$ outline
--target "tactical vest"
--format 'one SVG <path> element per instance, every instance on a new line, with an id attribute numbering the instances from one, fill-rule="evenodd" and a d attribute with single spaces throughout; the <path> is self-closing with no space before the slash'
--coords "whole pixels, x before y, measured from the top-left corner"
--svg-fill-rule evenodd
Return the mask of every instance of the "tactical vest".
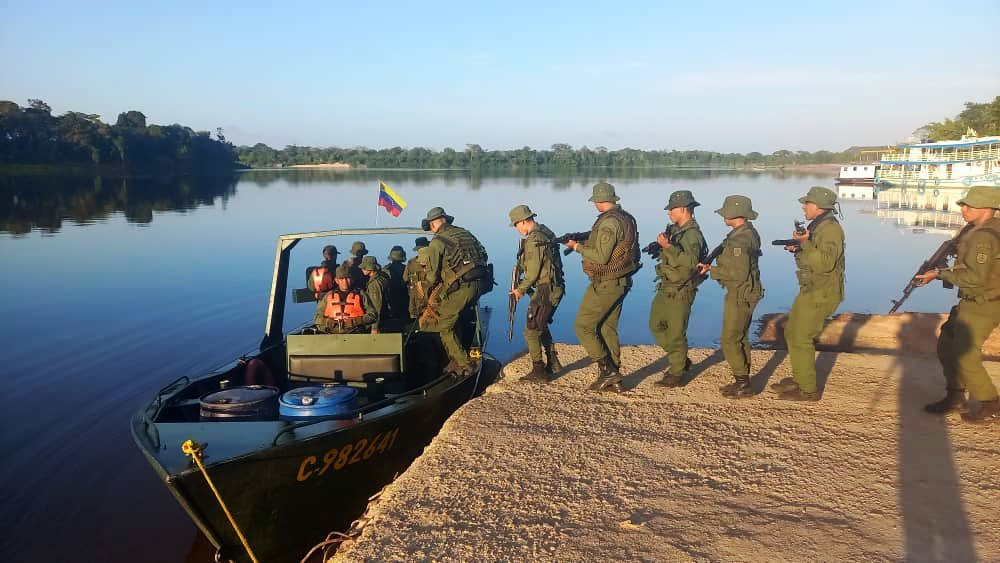
<path id="1" fill-rule="evenodd" d="M 547 284 L 565 289 L 564 273 L 561 254 L 558 245 L 545 244 L 538 247 L 540 252 L 544 253 L 545 259 L 537 283 L 538 285 Z M 539 223 L 535 228 L 538 240 L 533 242 L 547 243 L 556 237 L 555 233 L 546 226 Z"/>
<path id="2" fill-rule="evenodd" d="M 800 268 L 797 272 L 800 287 L 805 290 L 828 290 L 835 287 L 838 291 L 839 299 L 843 300 L 845 280 L 846 260 L 845 244 L 841 249 L 840 256 L 831 272 L 815 272 L 808 269 Z M 825 229 L 832 228 L 833 223 L 839 226 L 839 221 L 833 216 L 832 212 L 828 212 L 829 217 L 822 216 L 809 225 L 810 240 L 814 240 L 815 235 Z"/>
<path id="3" fill-rule="evenodd" d="M 449 286 L 458 281 L 478 267 L 485 269 L 487 258 L 487 253 L 476 237 L 463 228 L 452 225 L 445 225 L 435 235 L 434 239 L 442 242 L 446 249 L 442 257 L 441 278 L 445 285 Z"/>
<path id="4" fill-rule="evenodd" d="M 584 259 L 582 264 L 583 270 L 594 283 L 626 277 L 637 271 L 640 267 L 639 256 L 639 248 L 637 236 L 637 225 L 634 217 L 620 208 L 616 207 L 600 214 L 591 229 L 591 237 L 596 236 L 600 223 L 607 218 L 617 218 L 624 228 L 624 235 L 616 244 L 612 251 L 609 261 L 605 264 L 598 264 Z"/>
<path id="5" fill-rule="evenodd" d="M 334 284 L 332 275 L 328 268 L 323 266 L 313 268 L 309 280 L 309 289 L 315 292 L 316 299 L 318 299 L 320 294 L 332 289 Z"/>
<path id="6" fill-rule="evenodd" d="M 972 290 L 966 289 L 959 286 L 958 297 L 964 299 L 975 300 L 980 297 L 988 301 L 1000 301 L 1000 264 L 996 263 L 1000 260 L 1000 219 L 992 218 L 982 225 L 971 229 L 958 240 L 957 250 L 958 262 L 966 263 L 977 260 L 977 249 L 971 247 L 969 243 L 972 234 L 982 230 L 994 235 L 995 243 L 992 256 L 987 256 L 987 260 L 993 262 L 988 278 L 984 280 L 983 287 Z"/>
<path id="7" fill-rule="evenodd" d="M 324 317 L 332 319 L 359 318 L 364 316 L 364 311 L 361 296 L 359 293 L 351 291 L 343 293 L 339 291 L 332 291 L 326 295 L 326 306 L 324 312 Z"/>

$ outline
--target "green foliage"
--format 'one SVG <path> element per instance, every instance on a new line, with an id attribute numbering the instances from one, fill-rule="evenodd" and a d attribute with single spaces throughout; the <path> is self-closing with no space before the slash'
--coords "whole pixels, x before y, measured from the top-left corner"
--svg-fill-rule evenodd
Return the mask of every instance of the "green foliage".
<path id="1" fill-rule="evenodd" d="M 197 132 L 181 125 L 147 125 L 145 114 L 134 110 L 120 113 L 114 126 L 102 122 L 98 115 L 72 111 L 58 117 L 52 116 L 50 106 L 41 100 L 29 99 L 26 109 L 11 101 L 0 101 L 0 163 L 13 164 L 76 165 L 82 164 L 107 166 L 113 163 L 124 172 L 162 172 L 181 173 L 226 171 L 238 166 L 234 146 L 225 141 L 219 129 L 219 140 L 212 140 L 208 132 Z"/>
<path id="2" fill-rule="evenodd" d="M 571 145 L 561 143 L 553 144 L 549 150 L 536 150 L 526 146 L 519 149 L 487 151 L 477 144 L 469 144 L 462 153 L 448 147 L 439 152 L 421 147 L 405 149 L 399 147 L 377 150 L 361 147 L 348 149 L 332 147 L 322 148 L 291 146 L 278 150 L 261 143 L 251 146 L 237 147 L 239 162 L 253 168 L 328 163 L 346 163 L 354 167 L 385 168 L 501 170 L 529 171 L 534 170 L 576 170 L 600 167 L 627 169 L 633 168 L 680 167 L 703 168 L 746 168 L 754 165 L 779 166 L 802 164 L 820 164 L 851 161 L 857 158 L 857 153 L 822 151 L 814 152 L 781 150 L 769 155 L 754 153 L 746 154 L 705 151 L 647 151 L 629 148 L 611 151 L 604 147 L 589 148 L 584 146 L 574 150 Z"/>
<path id="3" fill-rule="evenodd" d="M 996 96 L 993 101 L 984 103 L 966 102 L 964 110 L 958 114 L 955 119 L 946 119 L 940 122 L 934 122 L 926 125 L 923 129 L 927 137 L 936 141 L 958 139 L 965 134 L 968 128 L 972 128 L 981 136 L 991 136 L 1000 135 L 1000 96 Z"/>

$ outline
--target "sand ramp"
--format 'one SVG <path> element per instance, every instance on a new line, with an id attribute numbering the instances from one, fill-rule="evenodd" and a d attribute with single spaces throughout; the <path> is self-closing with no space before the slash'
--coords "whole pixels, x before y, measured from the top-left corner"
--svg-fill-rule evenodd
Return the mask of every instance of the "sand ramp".
<path id="1" fill-rule="evenodd" d="M 720 397 L 717 388 L 730 380 L 719 352 L 692 350 L 698 376 L 685 388 L 668 390 L 653 385 L 666 364 L 661 350 L 653 347 L 627 347 L 622 353 L 629 391 L 620 396 L 585 391 L 595 375 L 579 346 L 559 346 L 560 356 L 570 369 L 554 383 L 543 385 L 516 381 L 530 367 L 524 356 L 505 367 L 506 378 L 456 413 L 421 457 L 387 489 L 359 541 L 339 555 L 338 560 L 740 560 L 1000 560 L 1000 427 L 971 427 L 953 417 L 942 419 L 923 414 L 921 405 L 942 395 L 943 381 L 934 360 L 876 355 L 821 353 L 818 362 L 826 387 L 821 403 L 779 402 L 769 390 L 752 399 L 733 401 Z M 784 351 L 754 351 L 756 389 L 791 374 Z M 987 364 L 995 380 L 1000 382 L 1000 364 Z"/>

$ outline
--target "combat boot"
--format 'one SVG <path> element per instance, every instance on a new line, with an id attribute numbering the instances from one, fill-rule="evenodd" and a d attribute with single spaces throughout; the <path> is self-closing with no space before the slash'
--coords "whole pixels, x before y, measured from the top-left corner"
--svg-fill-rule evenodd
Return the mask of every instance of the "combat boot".
<path id="1" fill-rule="evenodd" d="M 799 389 L 797 382 L 791 377 L 787 377 L 776 383 L 770 385 L 771 389 L 779 393 L 790 391 L 793 391 Z"/>
<path id="2" fill-rule="evenodd" d="M 945 397 L 937 401 L 924 406 L 924 410 L 931 414 L 945 414 L 955 411 L 965 411 L 966 405 L 965 390 L 955 389 L 948 389 Z"/>
<path id="3" fill-rule="evenodd" d="M 680 387 L 684 385 L 684 378 L 691 367 L 692 363 L 690 359 L 686 357 L 685 362 L 685 367 L 682 373 L 678 375 L 672 374 L 669 369 L 664 372 L 664 376 L 658 381 L 657 380 L 656 385 L 672 388 L 676 387 Z"/>
<path id="4" fill-rule="evenodd" d="M 993 399 L 993 400 L 980 402 L 980 408 L 973 412 L 967 412 L 961 414 L 962 419 L 967 422 L 977 424 L 984 424 L 1000 422 L 1000 399 Z"/>
<path id="5" fill-rule="evenodd" d="M 562 371 L 563 367 L 559 360 L 554 348 L 552 347 L 547 349 L 547 361 L 545 368 L 549 374 L 555 375 Z"/>
<path id="6" fill-rule="evenodd" d="M 784 391 L 779 394 L 777 398 L 781 400 L 799 401 L 808 402 L 815 402 L 820 400 L 820 394 L 817 392 L 805 392 L 797 386 L 794 390 Z"/>
<path id="7" fill-rule="evenodd" d="M 750 380 L 749 376 L 735 376 L 735 381 L 725 386 L 720 389 L 722 395 L 726 397 L 735 399 L 749 397 L 753 395 L 753 390 L 750 384 Z"/>
<path id="8" fill-rule="evenodd" d="M 617 367 L 608 355 L 599 360 L 599 378 L 590 386 L 590 390 L 601 391 L 621 392 L 622 390 L 620 383 L 622 381 L 622 377 Z"/>
<path id="9" fill-rule="evenodd" d="M 532 363 L 532 370 L 527 374 L 521 377 L 520 381 L 532 382 L 535 381 L 547 382 L 548 380 L 544 362 L 537 361 Z"/>

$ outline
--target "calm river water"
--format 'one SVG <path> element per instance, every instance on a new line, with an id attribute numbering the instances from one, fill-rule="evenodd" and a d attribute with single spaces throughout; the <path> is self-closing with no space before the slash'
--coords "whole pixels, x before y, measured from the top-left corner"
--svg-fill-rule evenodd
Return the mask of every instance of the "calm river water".
<path id="1" fill-rule="evenodd" d="M 3 398 L 0 479 L 2 491 L 0 561 L 208 561 L 212 552 L 134 446 L 128 432 L 128 417 L 161 386 L 181 375 L 201 373 L 254 348 L 262 335 L 277 234 L 376 225 L 377 179 L 386 180 L 409 204 L 399 219 L 379 211 L 380 226 L 417 226 L 429 207 L 440 205 L 484 241 L 502 284 L 511 269 L 518 238 L 506 219 L 509 208 L 527 202 L 556 233 L 589 229 L 596 213 L 588 199 L 591 185 L 608 172 L 571 176 L 476 176 L 463 172 L 383 172 L 253 171 L 227 179 L 160 180 L 0 178 L 0 255 L 3 263 L 0 338 L 7 343 L 0 352 L 0 394 Z M 796 199 L 814 184 L 833 186 L 830 177 L 661 170 L 610 176 L 626 209 L 637 217 L 643 244 L 666 225 L 665 201 L 674 189 L 691 189 L 702 204 L 696 214 L 711 247 L 719 242 L 727 230 L 714 212 L 727 194 L 747 194 L 762 216 L 756 223 L 763 239 L 787 238 L 801 211 Z M 946 237 L 946 230 L 917 229 L 874 212 L 872 201 L 844 202 L 849 287 L 841 311 L 885 312 L 914 269 Z M 756 313 L 787 311 L 797 291 L 792 257 L 767 245 L 760 263 L 766 294 Z M 621 330 L 623 344 L 652 343 L 646 324 L 655 273 L 647 258 L 624 305 Z M 698 295 L 688 333 L 693 346 L 717 346 L 722 292 L 714 282 L 705 283 Z M 505 339 L 505 289 L 500 287 L 483 299 L 493 310 L 489 350 L 502 360 L 522 350 L 523 306 L 513 343 Z M 553 328 L 558 341 L 575 342 L 571 322 L 585 283 L 576 254 L 566 260 L 569 288 Z M 955 296 L 937 285 L 916 291 L 905 310 L 946 311 Z M 305 240 L 298 248 L 293 273 L 320 259 L 321 242 Z M 381 263 L 394 243 L 411 250 L 413 241 L 380 237 L 365 241 Z M 289 306 L 288 321 L 311 318 L 313 305 Z M 335 241 L 345 251 L 352 240 Z"/>

